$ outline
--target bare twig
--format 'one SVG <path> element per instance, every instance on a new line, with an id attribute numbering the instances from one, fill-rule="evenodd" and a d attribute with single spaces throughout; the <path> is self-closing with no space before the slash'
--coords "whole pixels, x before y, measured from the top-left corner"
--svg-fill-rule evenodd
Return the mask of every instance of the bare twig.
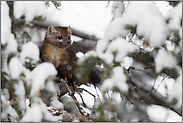
<path id="1" fill-rule="evenodd" d="M 153 91 L 156 81 L 156 77 L 155 79 L 152 87 L 151 93 Z"/>
<path id="2" fill-rule="evenodd" d="M 51 1 L 55 7 L 56 9 L 61 10 L 61 8 L 59 8 L 55 5 L 54 1 Z"/>
<path id="3" fill-rule="evenodd" d="M 86 112 L 84 110 L 80 105 L 78 101 L 74 95 L 74 94 L 71 95 L 69 94 L 72 98 L 76 105 L 78 109 L 81 114 L 81 115 L 85 116 Z"/>
<path id="4" fill-rule="evenodd" d="M 156 92 L 156 93 L 151 92 L 151 88 L 150 88 L 146 85 L 147 86 L 143 86 L 143 87 L 138 84 L 134 82 L 130 79 L 130 82 L 128 83 L 130 88 L 131 88 L 132 91 L 134 87 L 136 87 L 137 91 L 138 92 L 134 92 L 134 93 L 138 93 L 142 101 L 143 99 L 144 103 L 149 104 L 147 105 L 153 104 L 162 106 L 170 109 L 178 114 L 178 115 L 182 116 L 182 112 L 181 109 L 176 108 L 171 105 L 170 105 L 169 101 L 168 103 L 166 97 L 163 97 L 160 93 Z M 131 92 L 132 94 L 130 95 L 133 95 L 133 93 Z M 132 99 L 133 101 L 133 98 Z"/>
<path id="5" fill-rule="evenodd" d="M 107 8 L 110 2 L 109 0 L 106 6 L 106 8 Z"/>
<path id="6" fill-rule="evenodd" d="M 52 106 L 54 109 L 59 110 L 63 110 L 56 107 L 51 103 L 44 98 L 42 96 L 41 98 L 46 104 Z"/>
<path id="7" fill-rule="evenodd" d="M 99 99 L 99 94 L 98 94 L 96 86 L 94 86 L 94 87 L 96 91 L 97 96 Z"/>
<path id="8" fill-rule="evenodd" d="M 125 96 L 128 101 L 133 105 L 134 104 L 132 100 L 126 96 Z"/>
<path id="9" fill-rule="evenodd" d="M 146 73 L 148 75 L 149 75 L 151 74 L 146 71 L 141 69 L 138 69 L 134 67 L 130 66 L 128 69 L 128 71 L 133 70 L 135 70 Z"/>
<path id="10" fill-rule="evenodd" d="M 66 86 L 69 92 L 69 96 L 71 96 L 76 105 L 78 109 L 81 114 L 82 115 L 87 117 L 89 114 L 84 111 L 84 110 L 80 105 L 78 101 L 74 95 L 75 93 L 75 91 L 71 91 L 71 90 L 66 82 L 67 82 L 67 78 L 65 76 L 65 81 L 62 81 L 62 78 L 61 80 Z M 77 88 L 76 89 L 77 91 Z M 86 114 L 88 115 L 85 115 Z"/>
<path id="11" fill-rule="evenodd" d="M 78 93 L 82 101 L 84 107 L 86 107 L 86 105 L 82 96 L 81 93 Z"/>
<path id="12" fill-rule="evenodd" d="M 167 77 L 167 74 L 161 81 L 156 90 L 155 89 L 155 93 L 156 93 L 158 89 L 161 84 Z"/>
<path id="13" fill-rule="evenodd" d="M 83 88 L 78 88 L 80 91 L 84 91 L 88 93 L 94 97 L 95 99 L 95 95 L 94 95 L 90 92 Z"/>
<path id="14" fill-rule="evenodd" d="M 67 82 L 67 78 L 65 76 L 65 81 L 62 80 L 64 79 L 60 79 L 65 85 L 67 88 L 70 95 L 72 95 L 72 92 L 70 88 L 66 82 Z"/>

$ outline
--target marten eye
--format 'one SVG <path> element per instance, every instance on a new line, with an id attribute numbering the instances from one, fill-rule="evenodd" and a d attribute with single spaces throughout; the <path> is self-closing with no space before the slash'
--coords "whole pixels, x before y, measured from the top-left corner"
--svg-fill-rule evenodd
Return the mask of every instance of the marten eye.
<path id="1" fill-rule="evenodd" d="M 63 38 L 60 36 L 58 36 L 58 39 L 61 40 Z"/>
<path id="2" fill-rule="evenodd" d="M 70 37 L 67 38 L 70 40 Z"/>

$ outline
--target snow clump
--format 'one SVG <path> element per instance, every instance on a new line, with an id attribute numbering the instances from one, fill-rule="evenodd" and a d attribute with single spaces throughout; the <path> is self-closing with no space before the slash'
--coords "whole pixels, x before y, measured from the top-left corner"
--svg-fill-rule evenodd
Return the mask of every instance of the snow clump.
<path id="1" fill-rule="evenodd" d="M 171 53 L 167 51 L 163 50 L 165 49 L 160 49 L 158 52 L 157 56 L 155 58 L 155 66 L 156 72 L 159 72 L 157 73 L 161 72 L 162 69 L 166 67 L 172 68 L 176 66 L 176 61 L 175 57 L 173 57 Z"/>
<path id="2" fill-rule="evenodd" d="M 42 1 L 15 1 L 14 4 L 14 15 L 16 18 L 20 18 L 21 16 L 25 15 L 25 20 L 27 21 L 31 21 L 33 20 L 35 16 L 46 16 L 46 10 L 45 3 Z"/>
<path id="3" fill-rule="evenodd" d="M 37 45 L 36 44 L 32 42 L 28 42 L 28 43 L 22 45 L 22 50 L 20 54 L 20 59 L 23 64 L 26 62 L 27 58 L 30 58 L 32 60 L 30 62 L 33 64 L 37 62 L 39 59 L 39 49 Z"/>
<path id="4" fill-rule="evenodd" d="M 137 26 L 137 31 L 138 35 L 144 36 L 147 41 L 149 40 L 149 45 L 153 47 L 154 47 L 164 44 L 168 35 L 168 28 L 165 20 L 163 16 L 153 2 L 149 2 L 149 1 L 147 2 L 140 2 L 142 3 L 136 2 L 131 2 L 125 11 L 125 13 L 122 20 L 122 22 L 123 20 L 125 25 L 130 25 Z"/>
<path id="5" fill-rule="evenodd" d="M 111 78 L 106 79 L 103 83 L 101 87 L 101 90 L 104 92 L 108 90 L 112 90 L 113 88 L 117 88 L 121 91 L 120 92 L 124 93 L 128 92 L 128 86 L 126 82 L 126 76 L 124 74 L 122 67 L 118 66 L 120 67 L 117 67 L 113 68 L 113 73 Z"/>
<path id="6" fill-rule="evenodd" d="M 57 73 L 57 72 L 53 64 L 49 63 L 43 63 L 39 65 L 32 71 L 32 77 L 33 75 L 32 82 L 32 86 L 30 94 L 32 96 L 38 93 L 39 93 L 40 90 L 45 88 L 45 82 L 48 77 L 52 76 L 52 77 L 56 75 Z"/>

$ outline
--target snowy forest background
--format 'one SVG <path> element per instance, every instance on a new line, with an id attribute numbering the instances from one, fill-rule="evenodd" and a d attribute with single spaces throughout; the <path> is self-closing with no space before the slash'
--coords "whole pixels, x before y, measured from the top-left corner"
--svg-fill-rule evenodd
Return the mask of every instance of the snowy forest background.
<path id="1" fill-rule="evenodd" d="M 117 1 L 111 2 L 105 1 L 101 2 L 97 1 L 92 2 L 80 1 L 47 2 L 37 1 L 1 1 L 1 122 L 6 121 L 34 121 L 38 122 L 49 121 L 68 121 L 72 122 L 83 121 L 87 122 L 90 121 L 153 121 L 165 122 L 169 121 L 182 122 L 182 2 L 177 1 L 171 2 L 154 2 L 138 1 L 134 2 L 130 1 Z M 39 47 L 44 39 L 46 29 L 49 25 L 58 26 L 71 26 L 72 30 L 72 40 L 77 52 L 79 58 L 78 63 L 81 67 L 78 71 L 77 75 L 81 80 L 86 81 L 90 71 L 96 67 L 102 71 L 102 83 L 95 89 L 93 85 L 87 86 L 82 84 L 81 87 L 93 94 L 90 94 L 84 91 L 80 94 L 75 94 L 77 102 L 67 94 L 61 97 L 57 96 L 60 91 L 56 82 L 56 77 L 57 71 L 51 63 L 39 63 Z"/>

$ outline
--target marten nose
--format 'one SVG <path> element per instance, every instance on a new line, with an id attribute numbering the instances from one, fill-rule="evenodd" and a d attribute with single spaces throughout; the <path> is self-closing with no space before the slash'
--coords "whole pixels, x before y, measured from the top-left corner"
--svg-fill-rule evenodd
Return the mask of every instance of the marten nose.
<path id="1" fill-rule="evenodd" d="M 70 44 L 70 41 L 67 41 L 67 44 Z"/>

